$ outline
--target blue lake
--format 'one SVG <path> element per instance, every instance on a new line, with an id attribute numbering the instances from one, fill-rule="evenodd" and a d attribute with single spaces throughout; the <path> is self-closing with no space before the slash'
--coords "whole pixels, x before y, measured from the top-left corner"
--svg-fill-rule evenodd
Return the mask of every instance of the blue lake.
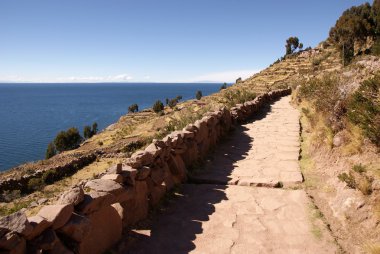
<path id="1" fill-rule="evenodd" d="M 82 132 L 84 126 L 97 122 L 100 130 L 115 122 L 123 115 L 127 113 L 128 106 L 134 103 L 138 104 L 140 109 L 149 108 L 158 99 L 164 102 L 166 98 L 173 98 L 179 95 L 183 96 L 183 100 L 193 99 L 197 90 L 201 90 L 204 96 L 218 91 L 222 84 L 202 84 L 198 83 L 192 84 L 136 83 L 108 83 L 100 84 L 0 84 L 0 172 L 25 162 L 38 160 L 44 158 L 47 144 L 52 141 L 57 133 L 70 127 L 76 127 Z"/>

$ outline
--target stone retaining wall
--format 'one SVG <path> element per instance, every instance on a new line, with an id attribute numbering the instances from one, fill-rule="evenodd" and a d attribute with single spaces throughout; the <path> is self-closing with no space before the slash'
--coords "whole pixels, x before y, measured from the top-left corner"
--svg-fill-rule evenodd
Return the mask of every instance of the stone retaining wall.
<path id="1" fill-rule="evenodd" d="M 0 181 L 0 193 L 4 193 L 6 191 L 20 190 L 22 193 L 26 193 L 30 191 L 28 184 L 31 179 L 37 178 L 41 178 L 45 175 L 47 182 L 54 182 L 61 179 L 72 175 L 82 168 L 90 164 L 95 161 L 97 157 L 97 153 L 92 153 L 90 154 L 82 155 L 61 166 L 57 166 L 44 170 L 38 170 L 30 174 L 26 174 L 19 178 L 9 178 L 5 180 Z"/>
<path id="2" fill-rule="evenodd" d="M 206 114 L 201 120 L 187 126 L 181 131 L 175 131 L 161 140 L 154 140 L 145 150 L 134 153 L 125 165 L 116 165 L 112 167 L 98 179 L 85 181 L 62 194 L 57 204 L 44 206 L 36 216 L 27 218 L 23 212 L 19 212 L 0 219 L 0 252 L 11 253 L 87 253 L 91 254 L 102 253 L 116 243 L 121 237 L 123 229 L 127 230 L 130 226 L 147 217 L 149 209 L 156 207 L 167 192 L 171 191 L 174 186 L 186 182 L 188 170 L 193 163 L 205 157 L 211 148 L 215 146 L 222 136 L 227 135 L 233 125 L 248 120 L 265 104 L 280 97 L 291 93 L 290 89 L 275 91 L 259 96 L 252 101 L 238 105 L 230 110 L 224 109 Z"/>

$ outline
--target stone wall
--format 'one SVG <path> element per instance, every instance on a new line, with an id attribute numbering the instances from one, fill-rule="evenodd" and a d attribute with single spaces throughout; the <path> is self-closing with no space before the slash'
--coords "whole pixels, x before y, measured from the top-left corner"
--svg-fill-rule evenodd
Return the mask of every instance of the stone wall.
<path id="1" fill-rule="evenodd" d="M 38 170 L 30 174 L 26 174 L 21 177 L 11 178 L 0 181 L 0 193 L 4 193 L 6 191 L 20 190 L 22 193 L 26 193 L 30 192 L 28 184 L 31 179 L 38 178 L 47 177 L 47 182 L 54 182 L 64 178 L 72 175 L 82 168 L 90 164 L 96 160 L 97 156 L 96 152 L 88 154 L 77 156 L 77 157 L 62 165 L 57 166 L 43 170 Z"/>
<path id="2" fill-rule="evenodd" d="M 23 212 L 19 212 L 0 219 L 0 252 L 13 253 L 87 253 L 91 254 L 102 253 L 116 243 L 121 237 L 122 231 L 127 229 L 132 225 L 146 218 L 150 209 L 156 207 L 167 192 L 171 191 L 174 186 L 186 182 L 188 171 L 193 163 L 205 157 L 211 148 L 215 146 L 222 136 L 226 136 L 234 125 L 245 121 L 254 116 L 261 106 L 282 96 L 290 94 L 291 89 L 274 91 L 257 97 L 255 100 L 238 105 L 230 110 L 224 109 L 206 114 L 201 120 L 187 126 L 183 130 L 173 132 L 161 140 L 154 140 L 145 150 L 134 153 L 125 165 L 118 164 L 110 168 L 98 179 L 85 181 L 62 194 L 57 204 L 44 206 L 37 215 L 27 218 Z"/>

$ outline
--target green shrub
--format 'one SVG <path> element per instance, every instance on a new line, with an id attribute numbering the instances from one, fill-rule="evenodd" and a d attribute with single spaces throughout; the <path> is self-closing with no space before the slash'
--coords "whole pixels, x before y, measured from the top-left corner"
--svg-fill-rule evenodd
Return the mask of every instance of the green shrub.
<path id="1" fill-rule="evenodd" d="M 164 104 L 159 100 L 157 100 L 153 105 L 153 110 L 155 113 L 159 113 L 164 110 Z"/>
<path id="2" fill-rule="evenodd" d="M 133 113 L 138 112 L 139 109 L 137 104 L 133 104 L 128 107 L 128 111 L 129 113 Z"/>
<path id="3" fill-rule="evenodd" d="M 61 152 L 74 149 L 77 148 L 82 140 L 82 138 L 79 133 L 78 129 L 74 127 L 70 128 L 66 131 L 61 131 L 56 137 L 54 141 L 54 144 L 57 150 L 57 151 Z"/>
<path id="4" fill-rule="evenodd" d="M 341 94 L 339 88 L 339 84 L 340 80 L 338 76 L 333 74 L 327 74 L 320 78 L 316 77 L 317 78 L 312 78 L 309 82 L 302 84 L 299 92 L 299 96 L 310 101 L 316 108 L 318 112 L 330 113 L 333 112 L 336 102 L 341 98 Z"/>
<path id="5" fill-rule="evenodd" d="M 49 142 L 45 155 L 45 159 L 48 159 L 52 157 L 57 154 L 57 152 L 55 146 L 53 142 L 51 142 L 50 144 Z"/>
<path id="6" fill-rule="evenodd" d="M 227 88 L 227 83 L 224 83 L 220 88 L 220 90 L 223 90 Z"/>
<path id="7" fill-rule="evenodd" d="M 361 84 L 359 88 L 352 96 L 349 101 L 347 110 L 348 118 L 351 122 L 359 126 L 363 131 L 364 135 L 372 141 L 376 145 L 380 148 L 380 80 L 380 74 L 375 76 L 375 77 L 365 81 Z"/>
<path id="8" fill-rule="evenodd" d="M 42 178 L 32 178 L 30 179 L 29 179 L 27 187 L 29 191 L 34 191 L 41 190 L 45 185 L 45 183 Z"/>
<path id="9" fill-rule="evenodd" d="M 51 184 L 55 182 L 56 175 L 56 171 L 54 170 L 48 170 L 44 172 L 41 178 L 44 183 L 47 184 Z"/>
<path id="10" fill-rule="evenodd" d="M 351 172 L 349 174 L 345 173 L 342 173 L 338 175 L 338 179 L 341 181 L 346 183 L 349 188 L 355 189 L 356 185 L 355 179 Z"/>
<path id="11" fill-rule="evenodd" d="M 371 53 L 376 56 L 380 56 L 380 39 L 377 39 L 371 49 Z"/>
<path id="12" fill-rule="evenodd" d="M 84 138 L 87 139 L 91 138 L 92 134 L 92 131 L 90 126 L 85 126 L 83 132 Z"/>
<path id="13" fill-rule="evenodd" d="M 125 146 L 124 147 L 122 150 L 122 152 L 126 153 L 127 152 L 133 152 L 141 148 L 145 145 L 145 142 L 144 142 L 137 140 L 138 141 L 133 141 L 129 143 Z"/>
<path id="14" fill-rule="evenodd" d="M 354 169 L 352 170 L 360 174 L 365 172 L 367 171 L 366 167 L 361 164 L 357 164 L 355 165 L 354 165 L 352 169 Z"/>
<path id="15" fill-rule="evenodd" d="M 197 90 L 199 91 L 197 91 L 195 96 L 197 100 L 200 100 L 202 97 L 203 96 L 201 91 Z"/>

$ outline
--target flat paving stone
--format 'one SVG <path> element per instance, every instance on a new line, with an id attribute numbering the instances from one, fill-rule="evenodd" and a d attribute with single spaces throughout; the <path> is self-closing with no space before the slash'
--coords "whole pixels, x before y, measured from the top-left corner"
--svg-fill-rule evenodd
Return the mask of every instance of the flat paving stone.
<path id="1" fill-rule="evenodd" d="M 327 229 L 322 229 L 321 236 L 317 237 L 312 233 L 314 229 L 310 219 L 310 202 L 304 190 L 290 190 L 259 188 L 249 188 L 241 186 L 201 185 L 185 184 L 180 195 L 167 210 L 154 221 L 151 226 L 140 230 L 134 230 L 133 235 L 135 244 L 129 249 L 129 253 L 226 253 L 336 253 L 337 249 Z"/>
<path id="2" fill-rule="evenodd" d="M 286 96 L 273 103 L 267 110 L 251 122 L 238 127 L 234 134 L 227 138 L 225 142 L 219 145 L 217 150 L 212 157 L 206 164 L 203 171 L 192 178 L 195 182 L 210 183 L 219 183 L 248 186 L 262 186 L 273 187 L 279 185 L 279 183 L 289 185 L 301 183 L 303 179 L 298 163 L 300 147 L 299 132 L 300 134 L 299 116 L 299 111 L 290 105 L 290 96 Z"/>

